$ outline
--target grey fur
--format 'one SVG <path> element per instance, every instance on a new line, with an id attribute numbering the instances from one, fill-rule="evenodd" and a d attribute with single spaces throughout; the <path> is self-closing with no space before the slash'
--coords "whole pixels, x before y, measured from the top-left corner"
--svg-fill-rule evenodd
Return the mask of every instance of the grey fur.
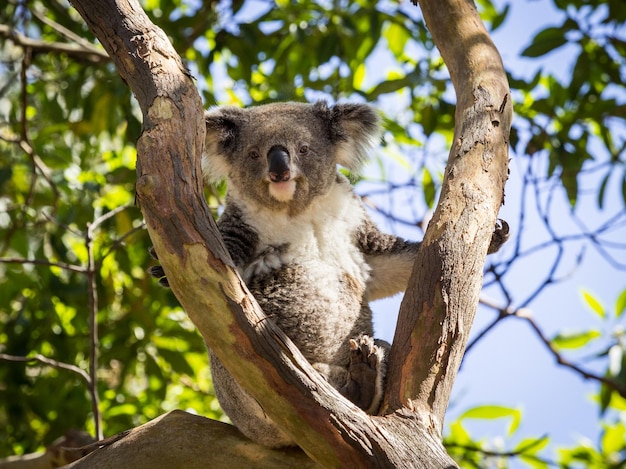
<path id="1" fill-rule="evenodd" d="M 228 191 L 225 210 L 218 222 L 225 244 L 243 278 L 265 312 L 294 342 L 309 361 L 345 396 L 370 413 L 376 413 L 380 403 L 389 344 L 371 339 L 374 330 L 368 300 L 391 295 L 405 289 L 419 244 L 381 233 L 371 221 L 349 183 L 337 170 L 337 163 L 356 171 L 379 139 L 379 118 L 368 105 L 340 104 L 331 107 L 324 104 L 277 103 L 245 109 L 226 107 L 206 112 L 207 132 L 203 169 L 208 180 L 228 179 Z M 217 396 L 224 411 L 244 434 L 262 444 L 275 447 L 295 444 L 265 414 L 260 405 L 239 386 L 211 352 L 212 375 Z M 269 175 L 269 153 L 289 154 L 289 167 L 284 181 L 277 183 Z"/>

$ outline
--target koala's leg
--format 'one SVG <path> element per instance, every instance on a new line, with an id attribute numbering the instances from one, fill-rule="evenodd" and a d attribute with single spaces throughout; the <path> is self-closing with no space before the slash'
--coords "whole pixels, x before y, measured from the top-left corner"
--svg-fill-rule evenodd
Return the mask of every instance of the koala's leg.
<path id="1" fill-rule="evenodd" d="M 242 388 L 238 384 L 214 354 L 210 353 L 211 371 L 214 388 L 219 402 L 223 410 L 238 430 L 255 442 L 268 447 L 275 447 L 294 446 L 295 442 L 287 435 L 281 431 L 265 413 L 259 403 Z"/>
<path id="2" fill-rule="evenodd" d="M 350 341 L 351 352 L 346 384 L 338 390 L 345 396 L 369 414 L 375 414 L 380 406 L 384 389 L 384 381 L 386 373 L 388 355 L 390 347 L 390 343 L 364 335 Z"/>

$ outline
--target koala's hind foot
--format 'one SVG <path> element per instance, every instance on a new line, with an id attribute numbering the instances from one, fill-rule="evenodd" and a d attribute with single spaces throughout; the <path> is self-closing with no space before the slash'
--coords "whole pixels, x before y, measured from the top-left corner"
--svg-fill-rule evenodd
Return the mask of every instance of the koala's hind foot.
<path id="1" fill-rule="evenodd" d="M 161 265 L 156 265 L 148 268 L 147 273 L 151 276 L 157 279 L 159 284 L 164 287 L 169 288 L 169 283 L 166 276 L 164 271 Z M 151 247 L 148 252 L 153 259 L 158 261 L 158 257 L 154 248 L 155 247 Z"/>
<path id="2" fill-rule="evenodd" d="M 383 388 L 390 346 L 386 341 L 376 340 L 366 335 L 350 340 L 351 355 L 346 384 L 340 389 L 341 393 L 369 414 L 374 414 L 379 408 L 383 393 Z"/>

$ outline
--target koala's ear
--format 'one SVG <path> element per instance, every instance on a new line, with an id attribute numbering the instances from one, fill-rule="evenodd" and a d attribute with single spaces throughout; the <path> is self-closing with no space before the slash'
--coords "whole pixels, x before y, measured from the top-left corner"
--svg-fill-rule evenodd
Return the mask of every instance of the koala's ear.
<path id="1" fill-rule="evenodd" d="M 380 119 L 375 109 L 366 104 L 336 104 L 330 108 L 332 119 L 331 130 L 334 134 L 338 146 L 337 153 L 337 162 L 352 171 L 357 171 L 368 157 L 371 151 L 379 145 L 381 133 Z"/>
<path id="2" fill-rule="evenodd" d="M 206 132 L 204 153 L 202 159 L 202 168 L 205 179 L 209 182 L 218 182 L 225 179 L 228 175 L 230 166 L 228 162 L 228 155 L 231 154 L 236 143 L 241 123 L 244 118 L 244 110 L 232 107 L 213 108 L 205 113 Z"/>

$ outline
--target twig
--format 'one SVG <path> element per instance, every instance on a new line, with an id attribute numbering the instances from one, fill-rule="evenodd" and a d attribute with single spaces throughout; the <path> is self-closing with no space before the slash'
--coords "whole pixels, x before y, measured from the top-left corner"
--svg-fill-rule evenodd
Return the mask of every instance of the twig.
<path id="1" fill-rule="evenodd" d="M 88 231 L 90 231 L 90 235 L 94 234 L 93 233 L 102 223 L 118 214 L 128 208 L 132 207 L 132 205 L 128 204 L 127 205 L 123 205 L 116 208 L 95 219 L 94 221 L 90 223 L 88 227 Z"/>
<path id="2" fill-rule="evenodd" d="M 515 312 L 510 310 L 508 307 L 502 308 L 496 305 L 495 301 L 487 298 L 481 295 L 479 302 L 482 304 L 492 308 L 496 310 L 498 314 L 494 320 L 488 325 L 475 337 L 467 344 L 465 351 L 465 355 L 489 332 L 502 320 L 515 315 Z"/>
<path id="3" fill-rule="evenodd" d="M 109 62 L 110 58 L 106 52 L 93 46 L 87 47 L 83 45 L 69 44 L 58 42 L 53 42 L 35 39 L 30 38 L 15 30 L 6 25 L 0 25 L 0 36 L 10 40 L 17 45 L 27 48 L 37 53 L 44 53 L 51 52 L 60 54 L 64 53 L 79 59 L 87 60 L 93 63 Z"/>
<path id="4" fill-rule="evenodd" d="M 527 458 L 531 458 L 536 461 L 553 466 L 558 466 L 557 463 L 548 459 L 542 458 L 533 454 L 523 454 L 526 452 L 537 446 L 547 439 L 547 434 L 541 437 L 516 450 L 506 451 L 497 451 L 485 449 L 474 445 L 466 445 L 454 443 L 445 443 L 445 446 L 449 448 L 456 448 L 468 451 L 478 452 L 486 456 L 491 457 L 510 458 L 522 456 L 522 455 Z"/>
<path id="5" fill-rule="evenodd" d="M 87 250 L 88 258 L 88 264 L 85 273 L 87 280 L 88 307 L 90 331 L 90 351 L 89 370 L 92 380 L 89 390 L 91 397 L 95 428 L 95 434 L 97 441 L 103 438 L 101 415 L 99 409 L 99 398 L 97 390 L 97 380 L 98 358 L 99 337 L 97 315 L 98 309 L 97 272 L 93 244 L 93 232 L 98 225 L 106 218 L 104 216 L 97 219 L 91 224 L 87 228 L 85 232 L 85 246 Z"/>
<path id="6" fill-rule="evenodd" d="M 74 365 L 62 362 L 37 354 L 28 357 L 22 356 L 17 356 L 1 353 L 0 354 L 0 360 L 17 362 L 21 362 L 29 364 L 31 362 L 39 362 L 53 367 L 70 371 L 81 376 L 90 387 L 92 383 L 90 375 L 80 368 Z"/>
<path id="7" fill-rule="evenodd" d="M 86 272 L 84 268 L 76 265 L 59 262 L 54 262 L 38 259 L 34 259 L 14 258 L 0 257 L 0 263 L 15 264 L 29 264 L 46 266 L 53 267 L 57 267 L 66 270 L 74 272 L 83 274 Z"/>
<path id="8" fill-rule="evenodd" d="M 527 315 L 518 315 L 519 319 L 525 319 L 551 353 L 559 365 L 564 366 L 573 370 L 580 374 L 583 378 L 595 380 L 605 385 L 618 393 L 623 397 L 626 398 L 626 388 L 622 387 L 615 381 L 609 378 L 595 374 L 585 370 L 579 366 L 565 359 L 552 344 L 550 340 L 545 336 L 543 332 L 534 320 Z"/>
<path id="9" fill-rule="evenodd" d="M 103 261 L 107 257 L 112 253 L 119 247 L 122 246 L 125 240 L 137 232 L 145 229 L 145 222 L 143 222 L 138 226 L 133 228 L 117 239 L 110 245 L 105 253 L 101 255 L 96 264 L 98 270 L 101 266 Z"/>
<path id="10" fill-rule="evenodd" d="M 96 47 L 88 41 L 79 35 L 68 29 L 62 25 L 45 16 L 45 15 L 37 11 L 31 7 L 30 11 L 32 15 L 40 21 L 53 29 L 72 43 L 78 44 L 87 50 L 92 50 L 98 53 L 104 53 L 108 59 L 108 54 L 102 50 Z"/>

